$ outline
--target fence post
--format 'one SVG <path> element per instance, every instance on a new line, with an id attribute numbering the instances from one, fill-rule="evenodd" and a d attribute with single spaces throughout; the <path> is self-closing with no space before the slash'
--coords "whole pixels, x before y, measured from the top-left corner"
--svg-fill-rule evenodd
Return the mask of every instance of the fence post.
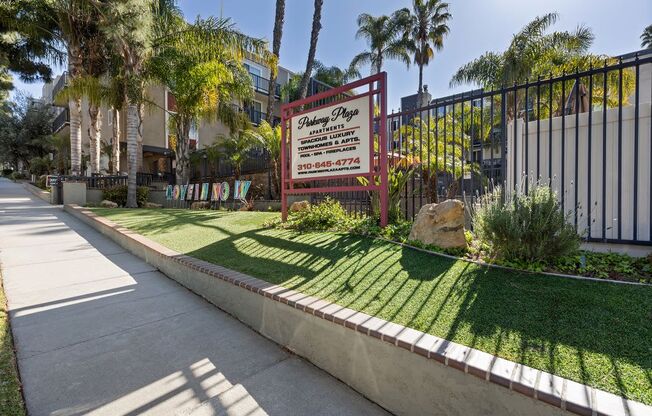
<path id="1" fill-rule="evenodd" d="M 501 197 L 504 200 L 507 189 L 507 138 L 506 134 L 507 130 L 507 126 L 506 117 L 507 117 L 506 110 L 507 92 L 503 86 L 501 89 L 501 130 L 500 128 L 501 136 L 501 177 L 503 184 L 502 188 Z"/>

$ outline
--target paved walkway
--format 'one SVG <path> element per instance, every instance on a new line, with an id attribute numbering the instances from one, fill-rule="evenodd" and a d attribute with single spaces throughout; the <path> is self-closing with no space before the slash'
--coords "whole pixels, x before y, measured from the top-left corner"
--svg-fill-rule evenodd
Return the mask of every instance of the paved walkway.
<path id="1" fill-rule="evenodd" d="M 135 415 L 139 414 L 238 415 L 377 415 L 385 412 L 342 383 L 303 360 L 293 356 L 174 282 L 89 227 L 28 193 L 21 185 L 0 178 L 0 259 L 29 415 Z"/>

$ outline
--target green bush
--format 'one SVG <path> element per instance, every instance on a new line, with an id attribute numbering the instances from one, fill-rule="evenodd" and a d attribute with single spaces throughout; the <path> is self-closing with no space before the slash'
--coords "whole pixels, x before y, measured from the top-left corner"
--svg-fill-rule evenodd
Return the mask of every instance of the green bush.
<path id="1" fill-rule="evenodd" d="M 120 206 L 125 206 L 127 201 L 127 195 L 128 189 L 127 185 L 116 185 L 111 187 L 103 189 L 103 199 L 111 201 L 116 203 Z M 143 207 L 148 200 L 149 192 L 149 188 L 144 186 L 137 188 L 137 203 L 139 207 Z"/>
<path id="2" fill-rule="evenodd" d="M 575 255 L 579 249 L 580 239 L 574 228 L 568 221 L 568 217 L 563 212 L 555 194 L 548 186 L 533 184 L 527 193 L 518 193 L 508 196 L 503 200 L 500 188 L 495 193 L 486 195 L 472 213 L 474 230 L 481 243 L 485 244 L 493 255 L 518 266 L 519 263 L 544 263 L 549 264 L 559 257 Z"/>
<path id="3" fill-rule="evenodd" d="M 46 156 L 42 157 L 35 157 L 30 160 L 30 165 L 29 169 L 30 173 L 37 175 L 37 176 L 49 174 L 54 167 L 52 162 L 49 157 Z"/>
<path id="4" fill-rule="evenodd" d="M 10 179 L 15 180 L 13 181 L 27 179 L 27 175 L 21 172 L 17 171 L 16 171 L 12 173 L 11 172 Z"/>
<path id="5" fill-rule="evenodd" d="M 312 231 L 343 231 L 347 229 L 352 219 L 338 201 L 327 198 L 319 204 L 311 205 L 305 209 L 291 214 L 288 220 L 287 227 L 303 231 L 309 230 Z"/>
<path id="6" fill-rule="evenodd" d="M 6 169 L 2 169 L 1 175 L 5 177 L 8 177 L 12 174 L 13 170 L 14 169 L 8 168 Z"/>
<path id="7" fill-rule="evenodd" d="M 46 185 L 47 179 L 47 175 L 43 175 L 39 177 L 36 182 L 35 185 L 40 188 L 46 190 L 48 189 Z"/>

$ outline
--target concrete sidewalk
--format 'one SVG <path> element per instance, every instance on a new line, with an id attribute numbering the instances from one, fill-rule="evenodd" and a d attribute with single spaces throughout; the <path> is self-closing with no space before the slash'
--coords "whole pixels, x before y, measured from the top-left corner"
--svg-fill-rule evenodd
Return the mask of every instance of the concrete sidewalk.
<path id="1" fill-rule="evenodd" d="M 0 178 L 0 259 L 27 406 L 30 415 L 135 415 L 139 414 L 238 415 L 377 415 L 385 412 L 342 383 L 303 360 L 290 354 L 171 280 L 92 229 L 28 193 L 21 185 Z"/>

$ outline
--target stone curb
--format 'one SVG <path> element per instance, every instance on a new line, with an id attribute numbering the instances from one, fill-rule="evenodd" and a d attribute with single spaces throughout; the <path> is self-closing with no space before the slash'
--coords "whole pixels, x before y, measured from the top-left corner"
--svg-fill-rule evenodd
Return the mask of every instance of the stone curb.
<path id="1" fill-rule="evenodd" d="M 130 239 L 146 248 L 183 266 L 229 283 L 322 319 L 385 342 L 457 370 L 566 411 L 585 416 L 603 415 L 623 416 L 652 415 L 652 407 L 632 400 L 628 400 L 614 394 L 495 356 L 490 354 L 397 324 L 277 285 L 201 260 L 174 251 L 92 212 L 76 205 L 65 205 L 64 210 L 105 234 L 103 227 L 122 237 Z M 120 243 L 115 236 L 110 237 Z"/>
<path id="2" fill-rule="evenodd" d="M 35 186 L 28 182 L 23 182 L 23 187 L 28 191 L 45 202 L 50 203 L 50 198 L 51 194 Z"/>

